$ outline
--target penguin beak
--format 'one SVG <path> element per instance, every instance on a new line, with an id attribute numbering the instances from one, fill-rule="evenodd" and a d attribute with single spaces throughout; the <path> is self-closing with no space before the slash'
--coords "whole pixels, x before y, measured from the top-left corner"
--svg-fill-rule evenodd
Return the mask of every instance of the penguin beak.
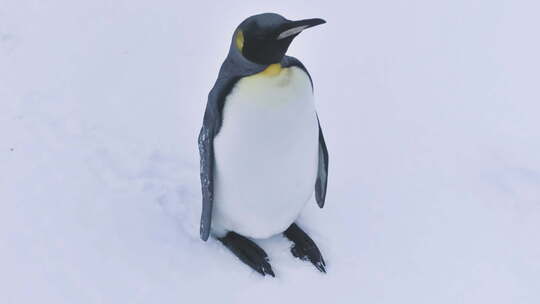
<path id="1" fill-rule="evenodd" d="M 285 24 L 280 28 L 279 33 L 276 40 L 279 40 L 296 35 L 308 28 L 318 25 L 326 23 L 326 21 L 322 19 L 318 18 L 313 18 L 311 19 L 307 19 L 296 21 L 291 21 Z"/>

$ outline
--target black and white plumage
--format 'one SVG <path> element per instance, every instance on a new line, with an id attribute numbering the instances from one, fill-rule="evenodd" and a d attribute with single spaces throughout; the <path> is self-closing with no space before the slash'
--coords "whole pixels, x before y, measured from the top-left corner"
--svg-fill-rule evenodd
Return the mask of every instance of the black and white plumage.
<path id="1" fill-rule="evenodd" d="M 290 21 L 276 14 L 267 13 L 250 17 L 240 24 L 233 36 L 228 55 L 221 68 L 217 80 L 209 94 L 199 141 L 203 203 L 200 231 L 202 240 L 207 240 L 211 233 L 219 239 L 244 262 L 263 274 L 273 274 L 264 251 L 246 237 L 263 238 L 282 232 L 295 243 L 296 252 L 305 252 L 306 256 L 300 257 L 309 259 L 320 269 L 324 270 L 324 262 L 318 248 L 301 251 L 301 246 L 313 246 L 304 241 L 306 236 L 294 222 L 314 191 L 318 205 L 322 208 L 325 202 L 328 172 L 328 153 L 313 101 L 313 85 L 308 71 L 300 61 L 284 54 L 292 40 L 304 29 L 323 23 L 321 19 Z"/>

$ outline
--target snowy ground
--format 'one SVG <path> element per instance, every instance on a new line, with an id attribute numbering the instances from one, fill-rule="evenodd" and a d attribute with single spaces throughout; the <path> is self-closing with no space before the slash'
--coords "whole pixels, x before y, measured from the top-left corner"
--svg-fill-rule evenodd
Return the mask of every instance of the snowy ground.
<path id="1" fill-rule="evenodd" d="M 243 1 L 210 4 L 199 1 L 38 1 L 0 0 L 0 303 L 192 303 L 215 301 L 242 303 L 300 303 L 308 302 L 347 303 L 540 303 L 540 124 L 538 5 L 535 1 L 382 1 L 356 2 L 272 1 L 272 5 Z M 309 264 L 293 259 L 289 252 L 289 243 L 280 237 L 260 242 L 270 255 L 277 278 L 263 278 L 246 267 L 216 241 L 202 242 L 197 238 L 200 201 L 196 139 L 207 95 L 227 50 L 233 28 L 248 15 L 272 10 L 291 18 L 324 17 L 329 23 L 300 35 L 288 53 L 302 59 L 315 80 L 317 104 L 331 154 L 331 166 L 327 205 L 322 211 L 310 204 L 300 221 L 325 253 L 329 274 L 321 275 Z"/>

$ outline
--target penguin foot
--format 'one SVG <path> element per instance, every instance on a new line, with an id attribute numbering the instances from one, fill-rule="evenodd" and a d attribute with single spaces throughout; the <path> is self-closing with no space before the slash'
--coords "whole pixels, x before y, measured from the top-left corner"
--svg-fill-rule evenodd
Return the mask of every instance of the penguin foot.
<path id="1" fill-rule="evenodd" d="M 296 257 L 301 259 L 305 261 L 308 260 L 321 272 L 326 273 L 326 265 L 324 260 L 320 251 L 312 239 L 297 225 L 294 222 L 284 233 L 285 236 L 294 243 L 291 249 L 292 254 Z"/>
<path id="2" fill-rule="evenodd" d="M 267 274 L 276 277 L 272 269 L 267 255 L 264 250 L 252 241 L 234 232 L 230 232 L 224 237 L 218 239 L 243 262 L 259 273 L 264 276 Z"/>

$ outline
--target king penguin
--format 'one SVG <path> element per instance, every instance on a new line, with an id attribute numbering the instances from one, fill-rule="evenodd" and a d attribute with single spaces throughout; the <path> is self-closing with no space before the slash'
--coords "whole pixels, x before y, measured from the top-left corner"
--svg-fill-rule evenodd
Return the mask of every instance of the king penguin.
<path id="1" fill-rule="evenodd" d="M 291 252 L 297 258 L 310 261 L 321 272 L 326 272 L 326 265 L 320 251 L 312 240 L 295 222 L 303 208 L 315 192 L 315 200 L 321 209 L 324 205 L 326 194 L 328 170 L 328 153 L 313 100 L 313 85 L 311 77 L 304 65 L 296 58 L 285 55 L 293 39 L 306 29 L 326 22 L 318 18 L 292 21 L 274 13 L 265 13 L 248 17 L 234 31 L 228 54 L 221 67 L 216 81 L 208 96 L 207 104 L 198 141 L 201 160 L 202 210 L 200 229 L 201 240 L 206 241 L 211 235 L 220 241 L 243 262 L 262 275 L 274 275 L 267 253 L 253 241 L 281 233 L 292 242 Z"/>

